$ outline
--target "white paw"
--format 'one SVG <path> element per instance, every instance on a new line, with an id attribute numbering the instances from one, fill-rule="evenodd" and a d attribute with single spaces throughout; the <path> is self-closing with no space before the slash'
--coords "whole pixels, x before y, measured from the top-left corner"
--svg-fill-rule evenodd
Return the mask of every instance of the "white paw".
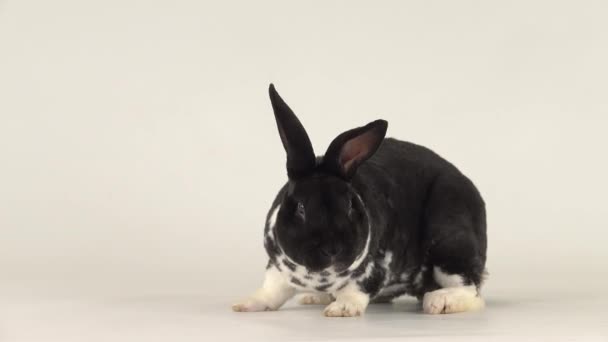
<path id="1" fill-rule="evenodd" d="M 360 304 L 356 302 L 352 302 L 336 300 L 327 306 L 324 311 L 324 315 L 328 317 L 350 317 L 361 316 L 365 310 L 365 306 Z"/>
<path id="2" fill-rule="evenodd" d="M 484 302 L 482 298 L 477 295 L 477 291 L 474 286 L 465 286 L 461 287 L 445 288 L 426 293 L 423 298 L 423 311 L 428 314 L 445 314 L 477 310 L 484 307 Z"/>
<path id="3" fill-rule="evenodd" d="M 245 300 L 239 303 L 232 305 L 232 310 L 236 312 L 252 312 L 267 311 L 271 311 L 275 310 L 270 307 L 269 305 L 262 301 L 253 297 Z"/>
<path id="4" fill-rule="evenodd" d="M 334 299 L 331 295 L 323 293 L 316 293 L 314 294 L 308 294 L 304 295 L 299 299 L 299 303 L 303 305 L 326 305 L 332 303 Z"/>

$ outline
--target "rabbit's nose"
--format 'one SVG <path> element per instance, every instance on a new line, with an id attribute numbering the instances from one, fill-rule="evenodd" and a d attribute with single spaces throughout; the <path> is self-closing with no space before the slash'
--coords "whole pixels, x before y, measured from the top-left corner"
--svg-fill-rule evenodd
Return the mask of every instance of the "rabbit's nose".
<path id="1" fill-rule="evenodd" d="M 338 255 L 342 252 L 342 247 L 338 245 L 325 245 L 320 248 L 320 253 L 327 257 L 334 257 Z"/>

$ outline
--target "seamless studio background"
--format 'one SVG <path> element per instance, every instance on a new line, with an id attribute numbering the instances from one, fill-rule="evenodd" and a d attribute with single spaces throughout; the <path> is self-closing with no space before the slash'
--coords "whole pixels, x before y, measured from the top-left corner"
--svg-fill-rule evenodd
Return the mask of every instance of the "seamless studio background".
<path id="1" fill-rule="evenodd" d="M 561 336 L 603 340 L 608 330 L 605 315 L 608 256 L 606 216 L 608 123 L 608 4 L 601 1 L 254 1 L 82 1 L 0 0 L 0 341 L 134 340 L 224 338 L 308 340 L 440 337 L 445 335 L 478 338 Z M 271 81 L 306 126 L 317 153 L 322 153 L 338 133 L 381 117 L 389 121 L 388 135 L 427 146 L 455 164 L 479 187 L 487 203 L 489 244 L 487 298 L 489 308 L 480 313 L 430 318 L 416 312 L 415 303 L 375 307 L 361 320 L 329 321 L 321 317 L 321 308 L 290 307 L 280 312 L 246 316 L 229 312 L 230 304 L 260 286 L 266 260 L 262 244 L 263 220 L 275 194 L 286 179 L 285 158 L 266 92 Z"/>

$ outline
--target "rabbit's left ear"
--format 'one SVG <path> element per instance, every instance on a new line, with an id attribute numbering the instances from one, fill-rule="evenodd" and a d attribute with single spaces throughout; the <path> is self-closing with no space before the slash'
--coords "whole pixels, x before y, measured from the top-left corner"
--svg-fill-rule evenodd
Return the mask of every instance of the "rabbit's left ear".
<path id="1" fill-rule="evenodd" d="M 314 170 L 316 164 L 316 160 L 312 145 L 306 131 L 294 113 L 279 95 L 273 84 L 270 84 L 269 93 L 280 137 L 287 155 L 287 170 L 289 179 L 293 179 L 305 176 Z"/>
<path id="2" fill-rule="evenodd" d="M 331 172 L 342 178 L 347 180 L 351 178 L 362 163 L 374 154 L 384 139 L 388 126 L 388 122 L 384 120 L 376 120 L 364 126 L 347 131 L 341 134 L 332 141 L 323 159 L 323 165 Z"/>

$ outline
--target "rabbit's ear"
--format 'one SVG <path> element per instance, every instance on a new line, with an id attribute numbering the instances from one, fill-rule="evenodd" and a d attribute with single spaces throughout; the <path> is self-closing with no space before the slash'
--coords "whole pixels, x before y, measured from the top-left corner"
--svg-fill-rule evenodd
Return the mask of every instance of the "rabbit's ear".
<path id="1" fill-rule="evenodd" d="M 288 177 L 292 179 L 301 177 L 310 173 L 315 168 L 316 160 L 310 140 L 304 128 L 294 113 L 276 91 L 273 84 L 270 84 L 269 93 L 278 129 L 282 143 L 287 154 L 287 167 Z"/>
<path id="2" fill-rule="evenodd" d="M 388 125 L 387 121 L 383 120 L 376 120 L 364 126 L 347 131 L 341 134 L 332 141 L 323 159 L 323 165 L 331 172 L 347 180 L 353 176 L 358 166 L 374 154 L 384 139 Z"/>

